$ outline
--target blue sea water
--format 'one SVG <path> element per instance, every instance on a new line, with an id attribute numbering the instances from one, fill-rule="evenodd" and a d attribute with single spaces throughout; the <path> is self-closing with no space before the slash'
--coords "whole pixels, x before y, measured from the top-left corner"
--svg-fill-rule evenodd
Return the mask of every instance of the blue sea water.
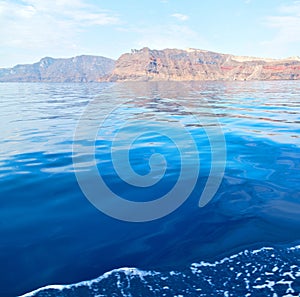
<path id="1" fill-rule="evenodd" d="M 0 264 L 0 296 L 14 296 L 33 291 L 29 296 L 300 296 L 300 84 L 292 81 L 260 82 L 122 83 L 76 84 L 0 83 L 0 105 L 2 136 L 0 140 Z M 74 136 L 78 122 L 90 102 L 94 103 L 93 108 L 105 115 L 105 124 L 95 139 L 80 139 L 78 144 L 83 147 L 95 146 L 95 160 L 105 181 L 115 193 L 130 201 L 143 202 L 154 201 L 172 189 L 178 180 L 182 166 L 178 147 L 169 139 L 156 133 L 145 133 L 136 139 L 129 153 L 130 163 L 137 174 L 146 175 L 150 172 L 149 157 L 155 153 L 163 154 L 167 166 L 163 178 L 154 186 L 138 188 L 128 185 L 118 177 L 111 160 L 111 148 L 115 135 L 127 119 L 149 120 L 154 124 L 164 118 L 167 127 L 172 123 L 180 122 L 195 140 L 199 154 L 200 165 L 197 183 L 181 206 L 168 215 L 153 221 L 136 223 L 117 220 L 96 209 L 86 198 L 77 182 L 73 161 L 77 160 L 87 174 L 92 165 L 73 152 Z M 211 145 L 204 127 L 194 118 L 207 119 L 212 117 L 218 121 L 226 142 L 226 162 L 223 180 L 215 196 L 205 207 L 198 208 L 200 194 L 210 175 L 212 159 Z M 131 125 L 126 131 L 128 138 L 143 130 L 141 126 Z M 99 121 L 89 118 L 86 122 L 86 130 L 99 126 Z M 194 154 L 187 159 L 188 168 L 194 168 Z M 180 133 L 177 140 L 186 141 Z M 188 186 L 190 176 L 184 176 Z M 124 146 L 117 149 L 123 152 Z M 108 114 L 115 107 L 115 112 Z"/>

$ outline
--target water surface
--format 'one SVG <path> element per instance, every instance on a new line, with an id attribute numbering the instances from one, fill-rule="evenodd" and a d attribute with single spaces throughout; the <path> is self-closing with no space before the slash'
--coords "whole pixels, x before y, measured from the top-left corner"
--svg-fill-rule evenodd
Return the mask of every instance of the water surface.
<path id="1" fill-rule="evenodd" d="M 276 258 L 293 266 L 294 292 L 299 293 L 299 257 L 287 251 L 300 242 L 300 88 L 298 82 L 231 82 L 84 84 L 28 84 L 0 83 L 0 104 L 2 135 L 0 142 L 0 233 L 2 240 L 0 246 L 0 296 L 20 295 L 49 284 L 67 284 L 93 279 L 110 270 L 122 267 L 130 267 L 167 274 L 174 270 L 183 274 L 194 263 L 208 262 L 213 263 L 233 254 L 270 246 L 276 248 Z M 127 117 L 146 117 L 154 122 L 162 117 L 169 117 L 171 121 L 180 120 L 195 139 L 199 150 L 201 168 L 198 181 L 190 196 L 182 206 L 169 215 L 158 220 L 144 223 L 133 223 L 116 220 L 100 212 L 85 198 L 76 181 L 72 160 L 72 145 L 75 128 L 88 102 L 95 99 L 95 106 L 105 113 L 113 107 L 131 99 L 126 108 L 121 108 L 106 122 L 107 136 L 100 135 L 96 140 L 96 161 L 103 169 L 106 180 L 115 191 L 126 199 L 137 201 L 154 199 L 171 188 L 176 182 L 180 168 L 178 152 L 171 142 L 154 134 L 146 135 L 137 140 L 131 154 L 131 161 L 137 173 L 142 174 L 149 172 L 149 158 L 154 151 L 163 154 L 169 166 L 165 176 L 156 189 L 132 189 L 116 176 L 111 163 L 110 147 L 113 134 Z M 193 116 L 203 118 L 217 116 L 224 133 L 227 149 L 226 169 L 222 183 L 213 200 L 204 208 L 198 208 L 199 195 L 209 175 L 211 156 L 209 143 L 202 126 L 195 122 Z M 245 281 L 231 276 L 222 296 L 233 286 Z M 252 263 L 263 266 L 263 259 L 257 258 Z M 181 105 L 188 106 L 192 114 L 182 109 Z M 207 288 L 201 293 L 210 295 L 211 290 Z M 241 295 L 246 294 L 247 287 L 243 286 Z M 256 296 L 268 296 L 269 292 Z M 200 287 L 205 285 L 198 279 Z M 93 145 L 87 140 L 85 145 Z"/>

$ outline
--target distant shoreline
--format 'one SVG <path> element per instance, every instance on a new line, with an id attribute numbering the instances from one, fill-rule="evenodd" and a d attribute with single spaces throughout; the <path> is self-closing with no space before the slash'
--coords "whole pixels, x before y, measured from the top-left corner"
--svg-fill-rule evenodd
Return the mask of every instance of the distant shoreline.
<path id="1" fill-rule="evenodd" d="M 152 50 L 148 48 L 144 48 L 140 50 L 133 50 L 120 56 L 116 61 L 105 57 L 84 55 L 66 59 L 56 59 L 48 57 L 43 58 L 39 62 L 32 64 L 17 65 L 11 68 L 0 68 L 0 82 L 41 82 L 76 83 L 99 82 L 134 81 L 259 81 L 300 80 L 300 58 L 296 57 L 281 59 L 272 59 L 236 56 L 195 49 L 182 50 L 178 49 Z"/>

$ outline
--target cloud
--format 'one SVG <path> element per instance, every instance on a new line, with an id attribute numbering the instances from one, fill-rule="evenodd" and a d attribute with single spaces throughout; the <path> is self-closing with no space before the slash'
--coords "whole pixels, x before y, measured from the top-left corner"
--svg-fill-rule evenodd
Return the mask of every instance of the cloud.
<path id="1" fill-rule="evenodd" d="M 40 53 L 41 56 L 47 54 L 68 55 L 80 51 L 78 39 L 78 35 L 86 30 L 91 26 L 102 26 L 115 25 L 120 23 L 118 15 L 102 10 L 95 6 L 88 4 L 82 0 L 34 0 L 12 1 L 0 0 L 0 48 L 2 53 L 4 48 L 8 51 L 7 55 L 13 55 L 8 49 L 14 50 L 16 55 L 22 51 L 22 54 L 33 57 Z"/>
<path id="2" fill-rule="evenodd" d="M 171 15 L 173 17 L 180 21 L 187 21 L 189 18 L 189 16 L 179 13 L 175 13 Z"/>
<path id="3" fill-rule="evenodd" d="M 286 52 L 291 52 L 290 49 L 296 46 L 299 50 L 300 44 L 300 1 L 296 1 L 289 5 L 283 5 L 278 8 L 279 15 L 265 17 L 263 21 L 264 25 L 271 29 L 275 30 L 275 34 L 272 39 L 264 41 L 262 44 L 275 54 L 282 56 Z"/>
<path id="4" fill-rule="evenodd" d="M 292 4 L 288 5 L 281 5 L 278 9 L 280 13 L 284 14 L 288 14 L 300 16 L 300 1 L 294 1 Z"/>
<path id="5" fill-rule="evenodd" d="M 170 24 L 165 25 L 158 25 L 150 27 L 138 28 L 131 28 L 140 36 L 136 42 L 135 46 L 138 48 L 146 46 L 154 49 L 175 48 L 179 48 L 183 49 L 189 47 L 202 48 L 206 48 L 208 45 L 206 41 L 196 32 L 187 26 Z"/>
<path id="6" fill-rule="evenodd" d="M 78 11 L 72 11 L 74 12 L 69 12 L 64 15 L 68 16 L 75 23 L 80 26 L 104 25 L 111 25 L 118 24 L 119 22 L 117 17 L 107 15 L 106 13 L 98 13 L 88 12 L 82 13 Z"/>

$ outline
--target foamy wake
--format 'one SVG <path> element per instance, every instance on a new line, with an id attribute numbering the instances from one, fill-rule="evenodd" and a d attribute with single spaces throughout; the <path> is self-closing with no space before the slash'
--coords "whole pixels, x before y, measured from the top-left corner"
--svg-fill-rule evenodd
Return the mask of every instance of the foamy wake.
<path id="1" fill-rule="evenodd" d="M 256 250 L 247 250 L 215 262 L 204 262 L 194 263 L 189 267 L 180 271 L 159 272 L 157 271 L 145 271 L 134 268 L 121 268 L 110 271 L 95 279 L 74 284 L 68 285 L 49 285 L 21 296 L 26 297 L 32 296 L 36 297 L 53 296 L 57 297 L 64 296 L 99 296 L 170 296 L 174 297 L 193 296 L 260 296 L 285 297 L 300 296 L 300 245 L 290 248 L 276 248 L 266 247 Z"/>

